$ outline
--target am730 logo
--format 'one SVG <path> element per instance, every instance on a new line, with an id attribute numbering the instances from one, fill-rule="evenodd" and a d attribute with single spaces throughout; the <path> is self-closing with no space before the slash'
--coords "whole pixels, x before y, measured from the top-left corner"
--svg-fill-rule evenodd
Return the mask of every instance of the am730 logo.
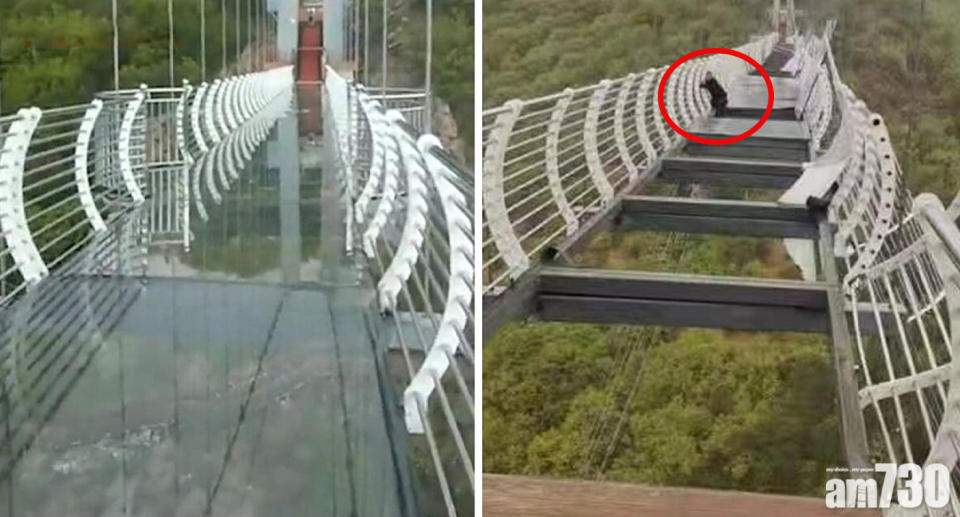
<path id="1" fill-rule="evenodd" d="M 924 467 L 914 464 L 879 463 L 873 468 L 874 476 L 870 477 L 841 479 L 837 478 L 826 480 L 826 508 L 890 508 L 896 494 L 896 505 L 907 508 L 916 508 L 922 505 L 931 508 L 941 508 L 947 505 L 950 499 L 950 473 L 946 466 L 939 464 L 929 464 Z"/>

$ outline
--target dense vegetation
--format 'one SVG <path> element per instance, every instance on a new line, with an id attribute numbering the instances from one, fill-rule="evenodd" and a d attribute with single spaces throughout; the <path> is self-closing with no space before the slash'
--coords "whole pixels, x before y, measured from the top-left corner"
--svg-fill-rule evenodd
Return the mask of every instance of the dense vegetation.
<path id="1" fill-rule="evenodd" d="M 465 162 L 472 165 L 472 153 L 474 110 L 474 0 L 433 0 L 433 39 L 432 84 L 434 95 L 448 104 L 459 134 L 459 139 L 464 145 Z M 391 14 L 388 41 L 389 55 L 388 85 L 420 88 L 424 85 L 426 60 L 426 0 L 387 0 Z M 382 71 L 381 44 L 381 0 L 371 0 L 369 84 L 380 85 Z"/>
<path id="2" fill-rule="evenodd" d="M 90 2 L 83 0 L 4 0 L 0 5 L 0 73 L 3 81 L 2 99 L 4 113 L 26 105 L 59 106 L 85 102 L 96 92 L 113 88 L 113 67 L 111 2 Z M 167 0 L 124 0 L 119 11 L 120 53 L 120 82 L 123 89 L 141 84 L 162 85 L 169 84 Z M 199 2 L 174 2 L 175 60 L 175 80 L 188 79 L 195 82 L 201 78 Z M 221 64 L 221 23 L 220 2 L 206 1 L 208 76 L 216 76 Z M 229 64 L 236 60 L 234 24 L 228 24 L 227 52 Z M 246 12 L 242 3 L 241 39 L 247 41 Z M 228 21 L 235 19 L 234 2 L 227 2 Z"/>
<path id="3" fill-rule="evenodd" d="M 837 462 L 839 438 L 833 408 L 832 368 L 822 339 L 815 336 L 708 331 L 611 328 L 584 325 L 546 324 L 508 327 L 484 348 L 484 466 L 487 471 L 577 477 L 598 477 L 627 481 L 794 493 L 816 493 L 822 486 L 826 468 Z M 623 398 L 629 399 L 629 411 L 622 411 Z"/>
<path id="4" fill-rule="evenodd" d="M 444 0 L 434 2 L 433 51 L 433 78 L 436 95 L 448 102 L 466 140 L 472 142 L 474 111 L 474 0 Z M 415 2 L 416 14 L 408 19 L 398 37 L 401 43 L 399 50 L 401 57 L 417 70 L 423 70 L 425 65 L 425 43 L 426 18 L 424 11 L 425 0 Z"/>
<path id="5" fill-rule="evenodd" d="M 489 108 L 512 98 L 523 98 L 557 92 L 568 86 L 583 85 L 664 64 L 692 50 L 709 46 L 735 46 L 747 41 L 751 34 L 767 29 L 764 20 L 771 3 L 767 0 L 670 1 L 652 0 L 484 0 L 483 106 Z M 832 45 L 842 77 L 872 110 L 884 115 L 908 182 L 915 191 L 929 191 L 951 198 L 960 188 L 960 174 L 950 170 L 960 161 L 960 57 L 960 3 L 947 0 L 882 0 L 867 2 L 852 0 L 797 0 L 797 8 L 808 14 L 797 22 L 804 28 L 822 31 L 825 19 L 839 20 Z"/>
<path id="6" fill-rule="evenodd" d="M 770 4 L 769 0 L 726 0 L 706 2 L 691 0 L 664 1 L 655 0 L 483 0 L 484 22 L 483 27 L 484 49 L 483 61 L 484 107 L 491 107 L 511 98 L 521 98 L 557 92 L 566 87 L 594 83 L 605 77 L 616 77 L 655 66 L 661 66 L 689 51 L 710 46 L 734 46 L 744 43 L 753 30 L 758 28 Z"/>
<path id="7" fill-rule="evenodd" d="M 826 468 L 842 463 L 828 341 L 817 336 L 559 324 L 527 324 L 508 327 L 484 345 L 484 468 L 489 472 L 563 476 L 821 495 Z M 533 97 L 664 64 L 692 50 L 709 46 L 736 46 L 766 28 L 764 20 L 770 1 L 622 0 L 484 0 L 484 107 L 490 108 L 512 98 Z M 949 200 L 960 190 L 960 88 L 960 4 L 946 0 L 796 1 L 808 15 L 800 23 L 821 32 L 826 18 L 839 20 L 832 44 L 842 77 L 869 106 L 886 118 L 904 173 L 914 191 L 932 191 Z M 670 236 L 633 232 L 602 234 L 577 258 L 581 264 L 611 268 L 785 278 L 797 278 L 799 273 L 776 242 L 751 239 Z"/>

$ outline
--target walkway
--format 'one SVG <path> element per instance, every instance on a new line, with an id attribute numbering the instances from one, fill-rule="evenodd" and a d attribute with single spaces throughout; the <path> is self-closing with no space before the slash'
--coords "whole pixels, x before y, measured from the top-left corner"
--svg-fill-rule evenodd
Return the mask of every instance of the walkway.
<path id="1" fill-rule="evenodd" d="M 154 238 L 142 259 L 123 250 L 125 224 L 114 227 L 112 251 L 94 261 L 129 261 L 131 276 L 53 275 L 3 314 L 3 391 L 0 403 L 6 437 L 0 450 L 0 516 L 133 515 L 395 516 L 409 514 L 412 502 L 404 441 L 395 439 L 403 424 L 390 390 L 384 360 L 371 335 L 372 282 L 344 257 L 344 230 L 338 180 L 322 162 L 324 142 L 300 141 L 294 110 L 274 127 L 272 135 L 217 203 L 204 191 L 207 222 L 193 217 L 190 252 L 179 242 Z M 156 200 L 149 198 L 137 217 Z"/>
<path id="2" fill-rule="evenodd" d="M 484 313 L 484 334 L 488 336 L 506 320 L 519 318 L 534 311 L 541 320 L 710 327 L 748 330 L 830 332 L 827 285 L 814 248 L 822 233 L 817 217 L 804 203 L 780 198 L 803 174 L 803 163 L 811 158 L 809 130 L 795 116 L 797 78 L 779 69 L 792 57 L 792 46 L 777 46 L 762 64 L 774 73 L 775 119 L 768 120 L 755 134 L 737 143 L 719 146 L 682 140 L 659 158 L 659 165 L 642 174 L 603 210 L 583 221 L 567 238 L 553 247 L 555 257 L 544 267 L 527 272 L 536 279 L 522 280 L 503 297 L 489 297 Z M 805 279 L 770 279 L 698 275 L 671 269 L 668 273 L 589 268 L 579 259 L 601 232 L 619 233 L 634 230 L 690 235 L 699 234 L 786 240 L 787 246 Z M 687 130 L 700 137 L 718 139 L 739 135 L 755 124 L 765 108 L 767 92 L 761 77 L 739 73 L 730 89 L 730 115 L 687 121 Z M 612 179 L 625 167 L 608 158 L 604 173 Z M 585 159 L 591 174 L 595 174 L 589 151 Z M 673 118 L 683 124 L 683 116 L 674 108 Z M 513 212 L 518 221 L 530 217 L 521 212 Z M 509 206 L 508 211 L 526 206 L 522 202 Z M 600 143 L 601 156 L 611 156 Z M 641 253 L 655 254 L 659 250 L 650 248 Z M 669 193 L 673 195 L 651 195 L 647 192 Z M 607 133 L 601 126 L 597 136 Z"/>

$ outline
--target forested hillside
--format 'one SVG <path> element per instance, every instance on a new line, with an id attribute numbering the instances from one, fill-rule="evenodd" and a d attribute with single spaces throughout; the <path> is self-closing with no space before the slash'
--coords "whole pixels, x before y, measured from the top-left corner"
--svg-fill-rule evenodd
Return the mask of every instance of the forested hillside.
<path id="1" fill-rule="evenodd" d="M 840 71 L 844 79 L 872 110 L 884 116 L 907 181 L 915 192 L 931 191 L 949 201 L 960 189 L 960 76 L 960 2 L 949 0 L 881 0 L 868 2 L 815 0 L 803 3 L 811 22 L 832 18 L 839 20 L 833 46 Z"/>
<path id="2" fill-rule="evenodd" d="M 488 108 L 509 100 L 553 93 L 569 86 L 584 85 L 665 64 L 692 50 L 711 46 L 732 47 L 746 42 L 751 34 L 766 30 L 765 11 L 772 3 L 768 0 L 670 0 L 484 0 L 483 38 L 484 107 Z M 960 163 L 960 25 L 960 2 L 945 0 L 879 0 L 868 2 L 856 0 L 796 0 L 797 8 L 805 12 L 798 24 L 821 31 L 826 18 L 839 20 L 832 44 L 842 77 L 871 108 L 885 117 L 907 178 L 915 191 L 931 191 L 948 198 L 960 190 L 960 178 L 951 164 Z"/>
<path id="3" fill-rule="evenodd" d="M 590 84 L 606 77 L 616 77 L 662 65 L 692 50 L 713 46 L 735 46 L 746 42 L 750 34 L 759 27 L 770 0 L 724 0 L 705 2 L 700 0 L 495 0 L 484 0 L 483 54 L 484 106 L 491 107 L 512 98 L 521 98 L 557 92 L 566 87 Z"/>
<path id="4" fill-rule="evenodd" d="M 434 1 L 433 54 L 432 68 L 435 94 L 449 104 L 462 136 L 468 147 L 472 146 L 474 111 L 474 0 L 444 0 Z M 413 3 L 411 15 L 404 17 L 404 22 L 397 36 L 397 55 L 415 74 L 417 85 L 422 84 L 425 65 L 426 29 L 425 0 L 418 0 Z"/>
<path id="5" fill-rule="evenodd" d="M 3 79 L 2 103 L 5 113 L 16 107 L 65 105 L 86 101 L 97 91 L 113 88 L 111 3 L 82 0 L 3 0 L 0 4 L 0 73 Z M 123 0 L 119 11 L 121 87 L 134 87 L 142 83 L 160 85 L 169 84 L 167 0 Z M 174 1 L 175 53 L 175 73 L 178 80 L 185 78 L 195 82 L 200 79 L 200 29 L 199 2 Z M 207 1 L 206 5 L 208 74 L 214 77 L 219 71 L 221 60 L 221 25 L 220 2 Z M 236 60 L 235 27 L 231 22 L 228 26 L 227 52 L 229 64 Z M 242 39 L 247 41 L 246 12 L 242 3 Z M 227 2 L 227 21 L 235 20 L 234 2 Z"/>
<path id="6" fill-rule="evenodd" d="M 558 324 L 527 324 L 508 327 L 484 344 L 484 469 L 490 471 L 814 495 L 821 496 L 826 469 L 842 462 L 829 342 L 820 336 Z M 490 0 L 484 1 L 484 108 L 512 99 L 538 96 L 666 64 L 690 51 L 709 46 L 731 47 L 747 42 L 751 34 L 769 30 L 765 17 L 769 0 L 532 0 L 528 1 Z M 805 14 L 800 25 L 822 31 L 825 19 L 838 19 L 833 46 L 841 75 L 870 108 L 886 117 L 904 174 L 915 192 L 931 191 L 948 200 L 960 189 L 960 5 L 948 0 L 796 1 Z M 600 234 L 578 258 L 581 264 L 609 268 L 796 279 L 800 274 L 777 241 L 625 232 Z"/>

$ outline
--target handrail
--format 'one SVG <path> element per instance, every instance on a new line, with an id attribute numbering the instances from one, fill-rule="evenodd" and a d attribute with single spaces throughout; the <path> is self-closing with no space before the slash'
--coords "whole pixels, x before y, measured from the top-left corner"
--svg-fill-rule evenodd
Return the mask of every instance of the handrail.
<path id="1" fill-rule="evenodd" d="M 100 246 L 109 229 L 128 224 L 134 205 L 148 205 L 138 212 L 143 219 L 145 239 L 158 234 L 178 234 L 185 248 L 189 246 L 190 175 L 196 178 L 215 162 L 209 158 L 217 154 L 224 169 L 233 170 L 251 158 L 253 147 L 265 138 L 269 129 L 291 104 L 292 75 L 289 67 L 226 79 L 232 88 L 211 89 L 205 84 L 195 91 L 187 82 L 180 88 L 165 87 L 103 92 L 89 103 L 45 109 L 30 108 L 0 119 L 0 174 L 12 180 L 0 183 L 0 305 L 8 305 L 29 287 L 58 272 L 77 269 L 82 250 Z M 202 133 L 201 127 L 211 128 L 211 117 L 227 118 L 231 125 L 212 139 Z M 203 203 L 200 189 L 193 189 L 194 201 Z M 97 273 L 109 273 L 99 264 Z M 209 110 L 213 106 L 221 107 L 223 111 Z"/>
<path id="2" fill-rule="evenodd" d="M 465 479 L 472 494 L 474 486 L 472 434 L 474 418 L 473 391 L 468 383 L 473 374 L 474 279 L 473 180 L 433 135 L 419 135 L 401 111 L 383 105 L 380 96 L 369 92 L 364 86 L 350 82 L 328 67 L 325 88 L 337 149 L 347 215 L 347 251 L 358 250 L 358 260 L 364 261 L 377 282 L 377 303 L 391 347 L 400 348 L 407 368 L 408 380 L 403 392 L 404 420 L 409 433 L 423 435 L 430 451 L 437 482 L 449 515 L 458 514 L 453 495 L 456 491 L 455 479 Z M 452 438 L 456 452 L 452 458 L 446 458 L 437 441 L 442 434 Z M 444 466 L 453 463 L 460 465 L 455 471 Z"/>
<path id="3" fill-rule="evenodd" d="M 804 176 L 817 176 L 819 191 L 806 194 L 829 197 L 827 216 L 836 229 L 833 251 L 843 275 L 842 289 L 849 312 L 851 341 L 855 345 L 860 404 L 867 430 L 867 445 L 875 448 L 869 451 L 879 461 L 946 464 L 951 471 L 958 465 L 960 445 L 960 380 L 953 362 L 960 359 L 960 239 L 955 212 L 948 211 L 933 194 L 922 194 L 914 199 L 906 183 L 883 118 L 869 110 L 840 79 L 829 41 L 836 24 L 830 21 L 822 36 L 804 36 L 805 61 L 817 71 L 804 117 L 819 156 L 805 166 Z M 952 477 L 950 511 L 960 516 L 959 480 Z M 832 126 L 832 135 L 823 127 Z"/>
<path id="4" fill-rule="evenodd" d="M 539 260 L 540 252 L 572 234 L 593 215 L 612 202 L 638 180 L 656 170 L 665 155 L 682 143 L 682 137 L 667 126 L 658 108 L 656 93 L 665 71 L 663 67 L 527 100 L 513 100 L 483 111 L 483 295 L 497 295 Z M 750 65 L 740 59 L 722 54 L 691 59 L 680 66 L 668 80 L 664 96 L 667 110 L 679 125 L 689 127 L 709 114 L 710 108 L 706 93 L 698 87 L 708 69 L 723 84 L 729 87 Z M 771 33 L 736 49 L 760 61 L 772 51 L 777 35 Z"/>

